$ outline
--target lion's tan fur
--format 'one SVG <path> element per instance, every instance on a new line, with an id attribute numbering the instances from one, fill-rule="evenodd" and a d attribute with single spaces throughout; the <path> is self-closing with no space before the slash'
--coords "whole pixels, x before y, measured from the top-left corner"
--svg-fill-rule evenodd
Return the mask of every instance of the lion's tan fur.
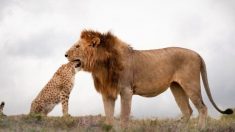
<path id="1" fill-rule="evenodd" d="M 102 33 L 90 30 L 84 30 L 81 34 L 80 40 L 73 45 L 66 53 L 69 61 L 73 61 L 79 59 L 83 62 L 82 66 L 84 70 L 92 73 L 93 78 L 96 90 L 102 94 L 106 116 L 109 121 L 113 119 L 114 105 L 115 99 L 119 93 L 121 97 L 121 119 L 123 122 L 128 121 L 131 108 L 131 100 L 133 94 L 149 97 L 155 96 L 165 91 L 170 87 L 175 99 L 183 114 L 184 118 L 187 122 L 192 113 L 192 110 L 189 104 L 189 99 L 193 102 L 199 112 L 199 125 L 201 128 L 205 127 L 207 113 L 207 109 L 202 100 L 200 85 L 200 73 L 202 73 L 204 82 L 208 84 L 205 74 L 206 71 L 203 59 L 195 52 L 191 50 L 176 47 L 153 50 L 134 50 L 128 45 L 109 32 L 102 34 Z M 205 85 L 207 93 L 214 106 L 219 110 L 213 101 L 210 93 L 209 86 Z M 225 113 L 223 110 L 219 112 Z"/>

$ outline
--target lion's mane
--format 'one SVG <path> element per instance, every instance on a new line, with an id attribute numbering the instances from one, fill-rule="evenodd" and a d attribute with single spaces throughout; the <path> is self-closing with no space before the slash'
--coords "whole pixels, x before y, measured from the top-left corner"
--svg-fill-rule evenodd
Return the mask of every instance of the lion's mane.
<path id="1" fill-rule="evenodd" d="M 109 97 L 116 98 L 119 91 L 117 86 L 119 81 L 120 73 L 123 69 L 124 65 L 122 61 L 122 58 L 123 50 L 132 50 L 132 48 L 121 41 L 115 36 L 109 32 L 104 34 L 99 33 L 99 32 L 87 30 L 84 30 L 81 34 L 81 39 L 87 40 L 85 41 L 92 46 L 92 42 L 94 38 L 99 38 L 100 42 L 98 46 L 94 49 L 86 50 L 85 55 L 87 60 L 84 62 L 86 62 L 83 66 L 84 69 L 91 72 L 94 80 L 94 84 L 96 88 L 97 91 Z"/>

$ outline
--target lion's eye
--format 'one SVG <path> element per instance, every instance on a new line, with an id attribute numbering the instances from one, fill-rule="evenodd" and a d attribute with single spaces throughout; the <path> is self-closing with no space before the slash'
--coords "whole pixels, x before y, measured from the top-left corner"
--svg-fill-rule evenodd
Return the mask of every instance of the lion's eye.
<path id="1" fill-rule="evenodd" d="M 77 48 L 78 48 L 81 46 L 79 45 L 74 46 Z"/>
<path id="2" fill-rule="evenodd" d="M 90 44 L 87 46 L 91 47 L 95 47 L 95 44 Z"/>

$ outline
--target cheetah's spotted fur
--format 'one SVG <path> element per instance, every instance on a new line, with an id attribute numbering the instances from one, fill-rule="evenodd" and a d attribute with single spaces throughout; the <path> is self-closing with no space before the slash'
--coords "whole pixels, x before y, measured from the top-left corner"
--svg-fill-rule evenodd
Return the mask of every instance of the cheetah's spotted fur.
<path id="1" fill-rule="evenodd" d="M 68 104 L 69 96 L 74 84 L 74 79 L 77 67 L 81 66 L 80 65 L 80 62 L 69 62 L 69 63 L 62 65 L 56 72 L 52 78 L 45 86 L 38 95 L 33 101 L 31 105 L 30 113 L 37 113 L 45 115 L 47 115 L 55 106 L 56 105 L 61 102 L 62 104 L 63 117 L 64 116 L 69 115 L 68 112 Z"/>

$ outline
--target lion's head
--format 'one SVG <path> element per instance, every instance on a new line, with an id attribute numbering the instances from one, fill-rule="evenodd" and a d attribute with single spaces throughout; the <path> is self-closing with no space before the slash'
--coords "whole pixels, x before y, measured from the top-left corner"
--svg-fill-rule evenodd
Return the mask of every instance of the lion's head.
<path id="1" fill-rule="evenodd" d="M 82 39 L 78 40 L 67 52 L 66 51 L 65 58 L 66 56 L 69 61 L 81 61 L 83 66 L 84 70 L 91 71 L 92 67 L 94 67 L 94 55 L 96 52 L 96 48 L 94 47 L 98 45 L 94 45 L 99 43 L 97 41 L 95 44 L 93 40 L 93 43 L 89 42 L 82 37 L 80 38 Z"/>
<path id="2" fill-rule="evenodd" d="M 127 49 L 131 48 L 127 45 L 123 43 L 116 37 L 109 32 L 102 34 L 102 33 L 90 30 L 84 30 L 81 34 L 80 39 L 66 52 L 65 57 L 70 61 L 75 61 L 80 60 L 82 64 L 81 66 L 83 70 L 87 71 L 92 73 L 94 81 L 97 91 L 104 93 L 110 90 L 113 92 L 113 89 L 116 89 L 117 87 L 119 76 L 119 72 L 121 72 L 123 68 L 123 65 L 121 60 L 122 56 L 123 52 L 122 54 L 123 49 Z M 109 94 L 110 92 L 106 93 Z"/>
<path id="3" fill-rule="evenodd" d="M 82 64 L 82 68 L 86 71 L 88 71 L 92 72 L 94 69 L 96 64 L 104 63 L 105 62 L 111 58 L 112 56 L 116 54 L 117 55 L 114 50 L 111 44 L 112 44 L 115 38 L 111 33 L 102 34 L 98 32 L 88 30 L 84 30 L 81 34 L 80 39 L 67 51 L 65 55 L 68 59 L 70 61 L 72 61 L 81 60 Z"/>

